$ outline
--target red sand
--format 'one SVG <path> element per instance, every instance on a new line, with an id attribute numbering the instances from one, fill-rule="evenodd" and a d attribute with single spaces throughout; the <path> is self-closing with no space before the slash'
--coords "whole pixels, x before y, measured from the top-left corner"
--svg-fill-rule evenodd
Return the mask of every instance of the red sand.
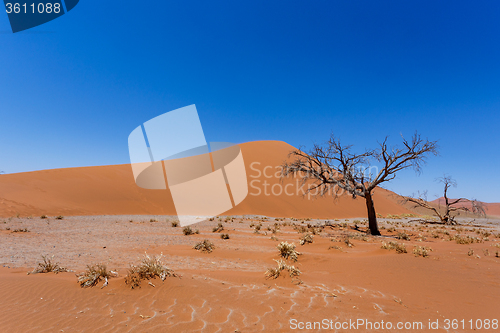
<path id="1" fill-rule="evenodd" d="M 57 215 L 72 216 L 145 214 L 158 215 L 176 215 L 172 200 L 168 190 L 147 190 L 139 188 L 134 181 L 130 165 L 104 166 L 60 169 L 0 175 L 0 216 L 5 217 L 20 215 L 24 216 Z M 288 193 L 294 193 L 291 197 L 280 193 L 279 178 L 276 177 L 277 168 L 286 158 L 293 147 L 281 141 L 263 141 L 241 144 L 247 171 L 247 177 L 250 184 L 249 194 L 243 202 L 225 214 L 260 214 L 270 216 L 325 218 L 342 218 L 366 216 L 365 204 L 362 198 L 354 200 L 346 195 L 335 201 L 330 197 L 315 199 L 302 197 L 302 193 L 295 181 L 290 180 L 294 185 L 288 188 Z M 399 204 L 397 198 L 392 192 L 382 189 L 377 189 L 374 196 L 377 212 L 383 215 L 392 214 L 411 213 Z M 266 196 L 266 186 L 264 182 L 268 182 L 267 193 L 271 195 Z"/>

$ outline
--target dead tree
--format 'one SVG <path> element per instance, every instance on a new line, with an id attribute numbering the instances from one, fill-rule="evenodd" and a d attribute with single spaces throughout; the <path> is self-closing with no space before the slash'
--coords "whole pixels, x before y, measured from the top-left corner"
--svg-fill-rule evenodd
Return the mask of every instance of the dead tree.
<path id="1" fill-rule="evenodd" d="M 427 201 L 425 193 L 416 198 L 409 196 L 403 196 L 403 200 L 405 203 L 409 202 L 415 204 L 415 208 L 420 207 L 430 210 L 438 217 L 443 224 L 456 224 L 455 219 L 461 212 L 468 212 L 477 215 L 486 215 L 485 208 L 483 203 L 474 199 L 458 198 L 460 199 L 448 199 L 448 191 L 451 186 L 456 187 L 456 182 L 449 175 L 436 179 L 444 185 L 444 193 L 443 197 L 444 203 L 444 208 L 441 208 L 441 202 L 439 201 L 437 207 Z"/>
<path id="2" fill-rule="evenodd" d="M 388 137 L 374 150 L 367 150 L 363 153 L 357 154 L 351 152 L 352 145 L 343 146 L 341 142 L 332 135 L 326 145 L 320 146 L 315 144 L 308 154 L 299 149 L 292 151 L 289 155 L 292 161 L 283 162 L 281 178 L 294 177 L 300 179 L 302 185 L 309 185 L 305 193 L 315 196 L 323 196 L 329 192 L 335 197 L 347 193 L 353 197 L 364 197 L 367 209 L 370 233 L 374 235 L 380 235 L 372 195 L 373 190 L 380 184 L 394 179 L 398 171 L 411 167 L 419 174 L 421 167 L 429 154 L 437 155 L 437 142 L 422 139 L 416 132 L 409 141 L 403 138 L 403 147 L 388 147 Z M 370 166 L 370 159 L 377 159 L 382 165 L 379 172 L 377 166 Z"/>

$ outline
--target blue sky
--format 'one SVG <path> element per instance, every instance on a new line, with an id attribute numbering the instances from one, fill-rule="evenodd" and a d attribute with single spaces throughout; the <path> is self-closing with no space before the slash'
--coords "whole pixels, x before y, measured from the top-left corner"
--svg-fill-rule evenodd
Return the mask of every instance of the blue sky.
<path id="1" fill-rule="evenodd" d="M 207 140 L 239 143 L 256 140 L 282 140 L 296 146 L 325 141 L 332 132 L 359 149 L 372 148 L 387 135 L 397 143 L 400 133 L 409 137 L 416 130 L 429 139 L 439 140 L 442 156 L 431 158 L 420 177 L 407 170 L 385 187 L 403 194 L 429 189 L 430 199 L 441 192 L 434 179 L 446 173 L 454 177 L 459 184 L 451 195 L 472 197 L 491 202 L 500 202 L 500 185 L 498 144 L 500 140 L 500 1 L 490 1 L 161 1 L 155 2 L 82 0 L 71 12 L 51 22 L 25 32 L 11 34 L 7 14 L 0 14 L 0 169 L 8 173 L 54 168 L 128 163 L 127 137 L 136 126 L 162 113 L 196 103 Z"/>

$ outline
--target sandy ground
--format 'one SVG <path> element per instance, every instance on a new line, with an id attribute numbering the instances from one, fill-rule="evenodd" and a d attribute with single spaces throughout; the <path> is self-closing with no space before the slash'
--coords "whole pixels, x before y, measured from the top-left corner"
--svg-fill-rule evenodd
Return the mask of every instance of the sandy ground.
<path id="1" fill-rule="evenodd" d="M 446 319 L 477 323 L 499 318 L 500 292 L 500 259 L 494 255 L 500 248 L 500 226 L 498 220 L 476 220 L 470 226 L 446 227 L 409 222 L 412 218 L 380 219 L 382 237 L 365 236 L 366 225 L 363 219 L 317 220 L 280 219 L 255 216 L 242 216 L 204 221 L 192 226 L 200 231 L 199 235 L 184 236 L 181 227 L 172 227 L 173 216 L 75 216 L 62 219 L 16 218 L 0 219 L 0 325 L 5 332 L 145 332 L 289 332 L 295 324 L 327 320 L 332 326 L 331 331 L 346 332 L 350 329 L 335 329 L 335 324 L 361 319 L 376 323 L 422 322 L 423 330 L 411 329 L 406 331 L 428 331 L 429 321 L 439 323 L 439 331 L 468 332 L 472 329 L 446 329 Z M 183 277 L 151 280 L 155 287 L 143 282 L 141 288 L 132 290 L 124 281 L 130 263 L 138 263 L 145 251 L 149 254 L 163 254 L 163 262 Z M 295 265 L 302 272 L 298 280 L 285 276 L 266 280 L 264 273 L 280 258 L 276 246 L 282 241 L 294 242 L 301 253 Z M 75 275 L 94 263 L 103 263 L 119 273 L 119 277 L 110 279 L 108 287 L 79 288 Z M 54 256 L 54 260 L 75 272 L 27 275 L 36 265 L 42 254 Z M 212 253 L 199 253 L 192 246 L 203 239 L 210 239 L 217 246 Z M 408 252 L 401 254 L 381 248 L 382 242 L 404 243 Z M 474 236 L 481 243 L 459 244 L 450 238 L 457 234 Z M 230 237 L 227 241 L 211 230 L 221 221 Z M 315 229 L 313 244 L 299 245 L 300 236 Z M 416 246 L 431 247 L 430 257 L 415 256 L 412 252 Z M 395 237 L 400 232 L 406 233 L 411 240 L 400 240 Z M 349 248 L 343 240 L 347 235 L 354 246 Z M 275 223 L 279 224 L 279 232 L 272 234 Z M 361 325 L 357 331 L 372 331 Z M 263 227 L 255 234 L 255 224 Z M 13 232 L 20 229 L 29 232 Z"/>

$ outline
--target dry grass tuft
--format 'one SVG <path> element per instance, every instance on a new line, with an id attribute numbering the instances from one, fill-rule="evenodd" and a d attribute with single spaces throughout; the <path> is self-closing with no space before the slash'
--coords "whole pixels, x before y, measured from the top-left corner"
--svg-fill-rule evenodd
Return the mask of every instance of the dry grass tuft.
<path id="1" fill-rule="evenodd" d="M 26 233 L 30 231 L 26 228 L 22 228 L 24 229 L 15 229 L 11 232 L 16 233 Z"/>
<path id="2" fill-rule="evenodd" d="M 301 274 L 300 270 L 296 268 L 292 265 L 287 265 L 286 262 L 280 259 L 281 260 L 275 260 L 278 264 L 276 268 L 270 268 L 265 272 L 266 278 L 270 278 L 274 279 L 278 278 L 281 274 L 282 271 L 288 271 L 290 277 L 297 277 Z"/>
<path id="3" fill-rule="evenodd" d="M 41 215 L 40 218 L 43 219 L 47 219 L 48 218 L 47 215 Z"/>
<path id="4" fill-rule="evenodd" d="M 92 287 L 98 284 L 101 280 L 105 281 L 101 289 L 108 285 L 108 278 L 115 277 L 119 274 L 115 272 L 107 270 L 107 266 L 104 264 L 96 264 L 94 265 L 87 265 L 87 270 L 84 272 L 77 275 L 78 278 L 78 282 L 82 288 L 87 287 Z"/>
<path id="5" fill-rule="evenodd" d="M 281 242 L 277 247 L 280 253 L 280 256 L 284 258 L 285 259 L 289 259 L 293 261 L 297 261 L 298 259 L 298 255 L 300 255 L 300 253 L 296 251 L 296 247 L 294 243 L 289 243 L 285 241 L 286 242 Z"/>
<path id="6" fill-rule="evenodd" d="M 413 250 L 413 254 L 416 256 L 429 257 L 429 252 L 433 250 L 432 249 L 428 247 L 424 247 L 416 246 Z"/>
<path id="7" fill-rule="evenodd" d="M 224 227 L 222 223 L 220 221 L 217 226 L 212 229 L 212 232 L 220 232 L 224 230 Z"/>
<path id="8" fill-rule="evenodd" d="M 64 218 L 64 217 L 60 215 L 58 216 L 54 219 L 61 220 Z"/>
<path id="9" fill-rule="evenodd" d="M 215 245 L 210 241 L 208 239 L 204 239 L 204 240 L 196 244 L 193 248 L 199 251 L 203 252 L 210 253 L 215 249 Z"/>
<path id="10" fill-rule="evenodd" d="M 469 256 L 473 256 L 474 254 L 474 250 L 473 249 L 469 249 L 468 253 L 466 254 Z"/>
<path id="11" fill-rule="evenodd" d="M 151 257 L 149 255 L 145 254 L 139 265 L 131 265 L 128 272 L 127 276 L 125 278 L 125 283 L 133 289 L 139 287 L 142 280 L 149 280 L 158 277 L 163 281 L 168 277 L 180 277 L 171 269 L 164 265 L 161 259 L 163 255 Z"/>
<path id="12" fill-rule="evenodd" d="M 336 249 L 337 250 L 342 251 L 342 247 L 338 246 L 331 246 L 327 249 Z"/>
<path id="13" fill-rule="evenodd" d="M 313 238 L 314 236 L 310 233 L 305 233 L 300 239 L 300 245 L 304 245 L 309 243 L 313 243 Z"/>
<path id="14" fill-rule="evenodd" d="M 468 236 L 455 235 L 455 236 L 450 238 L 450 240 L 455 240 L 456 243 L 466 245 L 474 243 L 481 243 L 482 241 L 482 240 L 476 237 Z"/>
<path id="15" fill-rule="evenodd" d="M 179 222 L 177 221 L 173 221 L 172 223 L 171 221 L 171 226 L 174 227 L 178 227 L 179 226 Z"/>
<path id="16" fill-rule="evenodd" d="M 410 241 L 410 236 L 407 234 L 403 232 L 399 232 L 396 237 L 397 238 L 401 240 L 405 240 Z"/>
<path id="17" fill-rule="evenodd" d="M 194 230 L 189 226 L 187 226 L 183 228 L 183 231 L 184 235 L 188 235 L 199 234 L 199 230 L 198 229 Z"/>
<path id="18" fill-rule="evenodd" d="M 348 236 L 347 236 L 345 237 L 344 237 L 343 241 L 346 246 L 348 247 L 352 247 L 354 246 L 354 242 L 353 244 Z"/>
<path id="19" fill-rule="evenodd" d="M 383 242 L 381 248 L 390 250 L 395 249 L 397 254 L 407 253 L 407 250 L 404 243 L 400 244 L 396 242 L 391 241 L 388 243 Z"/>
<path id="20" fill-rule="evenodd" d="M 61 266 L 60 267 L 58 262 L 51 262 L 54 257 L 54 256 L 50 257 L 42 255 L 43 262 L 39 262 L 37 268 L 30 272 L 28 272 L 28 276 L 30 274 L 46 273 L 53 272 L 57 274 L 57 273 L 64 272 L 69 272 L 69 270 L 68 269 Z"/>
<path id="21" fill-rule="evenodd" d="M 229 234 L 225 233 L 227 234 L 222 234 L 221 233 L 220 238 L 225 240 L 230 239 L 230 238 Z"/>

